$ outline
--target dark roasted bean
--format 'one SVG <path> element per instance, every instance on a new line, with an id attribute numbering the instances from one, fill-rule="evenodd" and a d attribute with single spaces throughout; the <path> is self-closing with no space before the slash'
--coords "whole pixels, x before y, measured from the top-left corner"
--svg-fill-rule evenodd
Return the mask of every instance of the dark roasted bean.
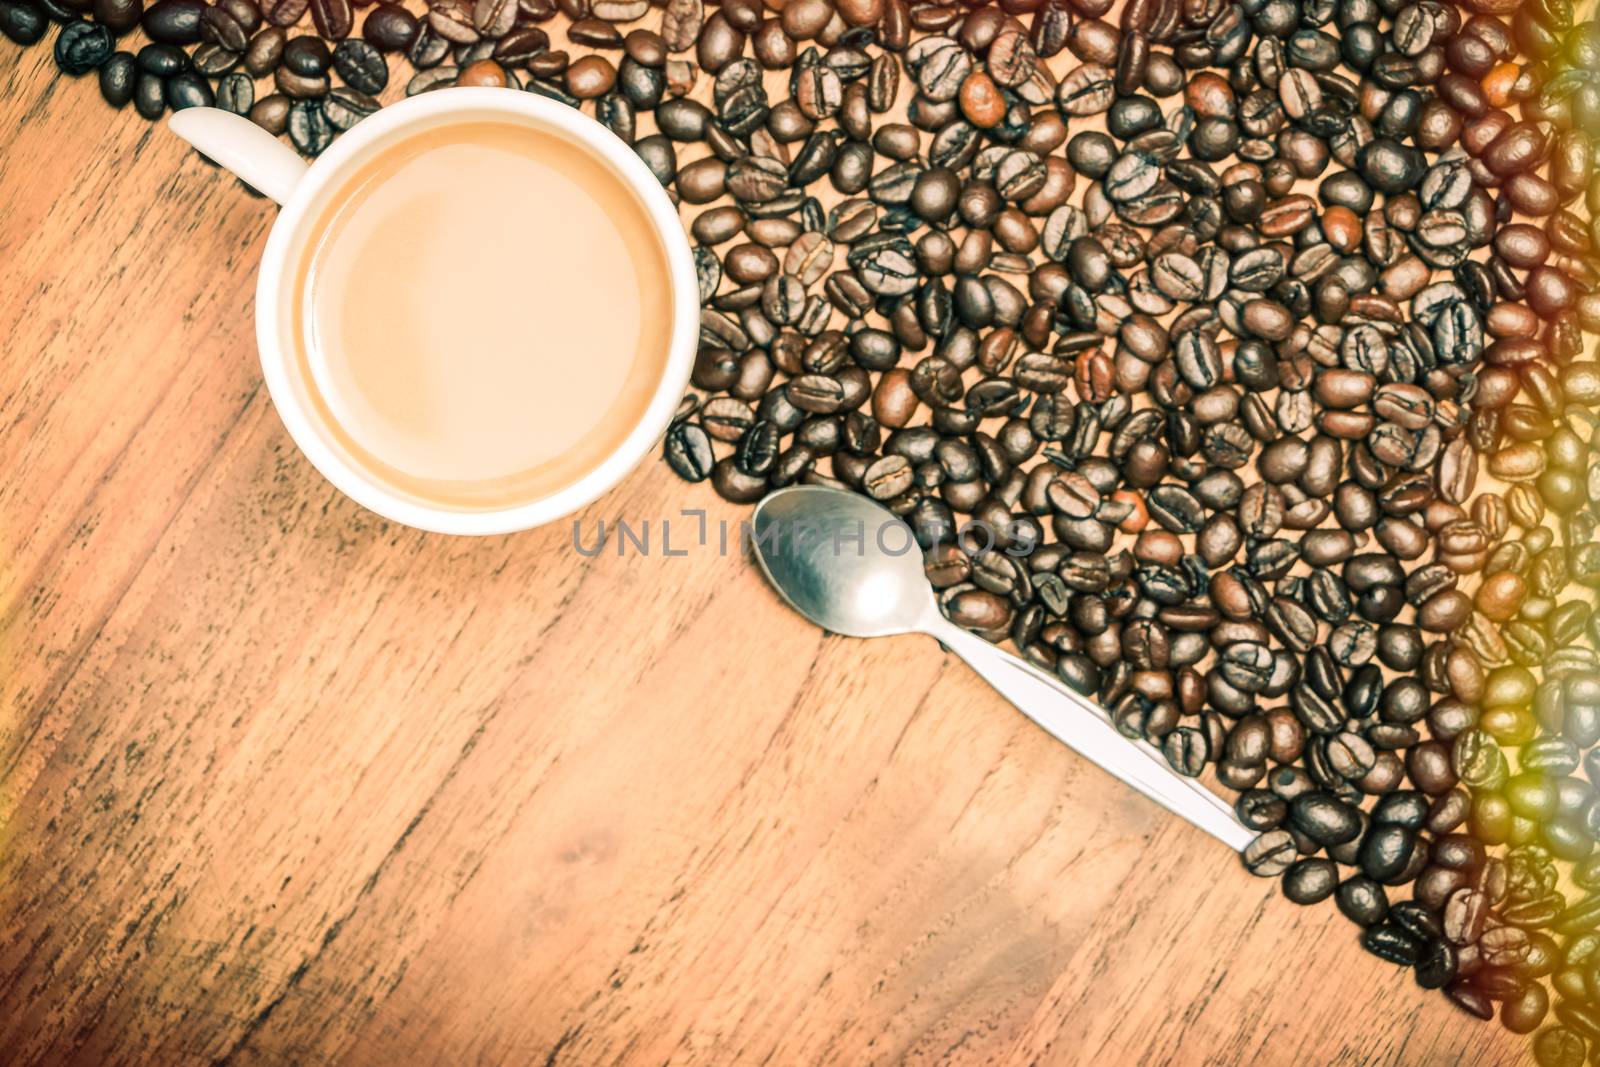
<path id="1" fill-rule="evenodd" d="M 99 85 L 103 98 L 114 107 L 123 107 L 132 99 L 139 74 L 134 55 L 126 52 L 115 52 L 99 70 Z"/>
<path id="2" fill-rule="evenodd" d="M 114 41 L 109 30 L 103 26 L 85 21 L 76 21 L 67 25 L 57 37 L 54 50 L 54 57 L 59 70 L 70 76 L 79 76 L 96 69 L 110 59 L 115 49 Z"/>
<path id="3" fill-rule="evenodd" d="M 159 0 L 145 9 L 140 23 L 147 36 L 154 42 L 176 45 L 186 45 L 198 43 L 201 39 L 202 15 L 206 6 L 201 0 Z"/>

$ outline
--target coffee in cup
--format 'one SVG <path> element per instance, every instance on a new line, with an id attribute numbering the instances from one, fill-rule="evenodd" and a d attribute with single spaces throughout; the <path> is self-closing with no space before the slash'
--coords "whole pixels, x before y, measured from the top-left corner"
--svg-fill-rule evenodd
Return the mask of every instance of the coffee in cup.
<path id="1" fill-rule="evenodd" d="M 353 460 L 392 489 L 439 506 L 467 509 L 509 506 L 546 495 L 594 468 L 641 420 L 667 360 L 672 311 L 665 254 L 635 193 L 591 152 L 559 134 L 514 122 L 476 121 L 423 130 L 386 147 L 349 175 L 316 218 L 294 274 L 298 298 L 290 341 L 313 409 Z"/>

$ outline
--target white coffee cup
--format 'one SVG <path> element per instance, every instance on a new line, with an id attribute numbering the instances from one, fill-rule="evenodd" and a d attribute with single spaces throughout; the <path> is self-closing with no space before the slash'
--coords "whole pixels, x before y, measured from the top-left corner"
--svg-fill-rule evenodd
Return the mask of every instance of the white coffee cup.
<path id="1" fill-rule="evenodd" d="M 661 439 L 688 383 L 699 335 L 698 285 L 691 249 L 675 208 L 661 184 L 634 152 L 605 127 L 567 106 L 532 93 L 508 89 L 458 87 L 422 94 L 381 109 L 342 135 L 312 164 L 246 118 L 215 108 L 193 108 L 174 113 L 167 122 L 172 131 L 282 207 L 262 255 L 256 295 L 257 340 L 264 378 L 282 420 L 299 449 L 333 485 L 367 509 L 407 525 L 439 533 L 485 535 L 526 529 L 555 520 L 585 506 L 617 484 Z M 295 267 L 321 208 L 367 160 L 413 130 L 445 122 L 486 120 L 510 118 L 562 136 L 588 150 L 626 183 L 645 207 L 670 269 L 660 284 L 671 287 L 672 325 L 666 360 L 642 419 L 598 465 L 569 484 L 542 498 L 498 509 L 464 510 L 430 505 L 386 487 L 344 456 L 294 388 L 294 345 L 286 336 L 289 303 L 297 299 Z"/>

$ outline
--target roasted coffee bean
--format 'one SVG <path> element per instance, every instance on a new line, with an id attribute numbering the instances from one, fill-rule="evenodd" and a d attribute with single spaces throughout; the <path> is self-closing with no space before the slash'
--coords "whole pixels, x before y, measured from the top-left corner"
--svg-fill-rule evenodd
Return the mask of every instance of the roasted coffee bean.
<path id="1" fill-rule="evenodd" d="M 280 94 L 273 94 L 257 101 L 252 107 L 249 113 L 250 120 L 275 135 L 283 134 L 287 128 L 292 101 Z M 164 101 L 159 100 L 159 79 L 152 79 L 156 82 L 159 105 L 164 108 Z M 139 94 L 144 93 L 144 81 L 141 80 Z M 136 94 L 136 105 L 140 99 Z M 161 114 L 158 108 L 157 115 Z"/>
<path id="2" fill-rule="evenodd" d="M 47 17 L 41 8 L 24 0 L 4 0 L 0 5 L 0 32 L 17 45 L 28 46 L 41 39 L 48 24 Z"/>
<path id="3" fill-rule="evenodd" d="M 308 0 L 313 23 L 320 35 L 327 40 L 336 41 L 346 38 L 352 30 L 354 18 L 350 0 Z"/>
<path id="4" fill-rule="evenodd" d="M 279 92 L 296 100 L 311 100 L 325 95 L 330 85 L 328 77 L 322 74 L 310 75 L 298 74 L 285 65 L 279 67 L 274 74 L 274 83 Z"/>
<path id="5" fill-rule="evenodd" d="M 381 107 L 377 99 L 347 87 L 335 87 L 321 102 L 323 112 L 329 123 L 338 131 L 348 130 L 362 119 L 376 112 Z"/>
<path id="6" fill-rule="evenodd" d="M 570 65 L 566 72 L 566 86 L 573 96 L 581 100 L 595 99 L 611 91 L 616 82 L 616 69 L 605 57 L 590 55 L 577 60 Z"/>
<path id="7" fill-rule="evenodd" d="M 216 91 L 216 106 L 239 115 L 248 115 L 255 104 L 254 82 L 246 73 L 234 72 L 223 78 L 218 84 Z"/>
<path id="8" fill-rule="evenodd" d="M 767 477 L 750 474 L 740 470 L 734 458 L 730 456 L 717 461 L 712 470 L 712 483 L 718 494 L 728 501 L 736 503 L 753 503 L 767 492 Z M 794 453 L 801 461 L 805 458 L 799 453 Z"/>
<path id="9" fill-rule="evenodd" d="M 1352 921 L 1362 926 L 1372 926 L 1382 921 L 1388 914 L 1388 901 L 1382 886 L 1371 879 L 1359 874 L 1347 879 L 1338 885 L 1335 894 L 1339 909 Z"/>
<path id="10" fill-rule="evenodd" d="M 189 56 L 182 50 L 171 45 L 145 45 L 134 58 L 143 74 L 151 74 L 159 78 L 169 78 L 180 71 L 189 69 Z"/>
<path id="11" fill-rule="evenodd" d="M 686 481 L 695 482 L 703 481 L 711 475 L 715 460 L 710 439 L 705 430 L 689 421 L 676 422 L 669 430 L 665 440 L 665 457 L 672 470 Z"/>
<path id="12" fill-rule="evenodd" d="M 271 26 L 260 30 L 251 40 L 243 56 L 244 67 L 254 77 L 264 77 L 275 72 L 281 62 L 288 38 L 286 32 L 280 27 Z"/>
<path id="13" fill-rule="evenodd" d="M 398 3 L 384 2 L 374 7 L 367 15 L 362 24 L 363 39 L 382 52 L 403 52 L 410 48 L 417 38 L 419 27 L 415 16 Z"/>
<path id="14" fill-rule="evenodd" d="M 1362 946 L 1381 959 L 1404 966 L 1415 966 L 1421 956 L 1422 948 L 1416 940 L 1395 924 L 1388 922 L 1381 922 L 1368 928 L 1363 934 L 1361 940 Z"/>
<path id="15" fill-rule="evenodd" d="M 314 100 L 296 100 L 289 109 L 287 119 L 287 131 L 296 148 L 309 157 L 318 155 L 331 144 L 334 134 L 334 129 L 327 119 L 319 103 Z"/>
<path id="16" fill-rule="evenodd" d="M 115 49 L 114 41 L 110 31 L 102 25 L 84 21 L 76 21 L 67 25 L 57 37 L 54 50 L 54 57 L 59 70 L 70 76 L 80 76 L 98 68 L 110 59 Z"/>
<path id="17" fill-rule="evenodd" d="M 351 38 L 341 41 L 332 53 L 332 62 L 335 69 L 347 85 L 359 92 L 376 96 L 386 88 L 388 81 L 388 69 L 386 61 L 374 46 L 363 40 Z"/>
<path id="18" fill-rule="evenodd" d="M 174 111 L 182 110 L 193 107 L 209 107 L 215 105 L 215 94 L 209 82 L 199 73 L 193 70 L 186 70 L 166 79 L 163 85 L 163 94 L 167 107 Z"/>
<path id="19" fill-rule="evenodd" d="M 95 0 L 92 7 L 94 21 L 116 35 L 124 34 L 138 26 L 144 9 L 143 0 Z M 227 17 L 220 9 L 215 9 L 220 16 Z"/>
<path id="20" fill-rule="evenodd" d="M 1295 903 L 1305 905 L 1314 904 L 1331 897 L 1338 886 L 1338 873 L 1336 863 L 1326 859 L 1305 859 L 1293 863 L 1283 876 L 1283 891 L 1285 896 Z"/>
<path id="21" fill-rule="evenodd" d="M 1541 1031 L 1535 1036 L 1533 1044 L 1534 1059 L 1540 1067 L 1581 1067 L 1585 1062 L 1587 1047 L 1585 1039 L 1573 1030 L 1563 1026 L 1552 1026 Z"/>
<path id="22" fill-rule="evenodd" d="M 144 10 L 140 24 L 147 36 L 154 42 L 175 45 L 188 45 L 198 43 L 201 39 L 202 15 L 207 5 L 200 0 L 158 0 Z"/>
<path id="23" fill-rule="evenodd" d="M 287 41 L 282 52 L 282 67 L 295 74 L 307 78 L 317 78 L 325 75 L 332 65 L 332 56 L 327 46 L 320 38 L 312 36 L 298 36 Z"/>
<path id="24" fill-rule="evenodd" d="M 1290 805 L 1290 823 L 1302 833 L 1324 845 L 1337 845 L 1354 839 L 1361 833 L 1361 823 L 1356 810 L 1334 796 L 1318 793 L 1311 793 L 1296 798 Z"/>
<path id="25" fill-rule="evenodd" d="M 1241 855 L 1249 872 L 1264 877 L 1277 877 L 1287 871 L 1294 861 L 1296 851 L 1293 839 L 1286 830 L 1272 830 L 1261 834 L 1248 844 Z"/>
<path id="26" fill-rule="evenodd" d="M 265 20 L 273 25 L 286 28 L 298 24 L 309 8 L 309 0 L 264 0 L 262 7 Z"/>
<path id="27" fill-rule="evenodd" d="M 201 44 L 190 57 L 193 69 L 199 73 L 208 77 L 217 77 L 226 73 L 239 64 L 240 56 L 212 44 Z"/>
<path id="28" fill-rule="evenodd" d="M 131 53 L 117 51 L 99 69 L 99 85 L 103 98 L 114 107 L 123 107 L 132 99 L 139 74 L 136 61 Z"/>
<path id="29" fill-rule="evenodd" d="M 1530 983 L 1521 994 L 1507 999 L 1502 1006 L 1501 1017 L 1503 1025 L 1515 1034 L 1530 1034 L 1542 1024 L 1549 1010 L 1549 999 L 1545 988 L 1537 983 Z"/>

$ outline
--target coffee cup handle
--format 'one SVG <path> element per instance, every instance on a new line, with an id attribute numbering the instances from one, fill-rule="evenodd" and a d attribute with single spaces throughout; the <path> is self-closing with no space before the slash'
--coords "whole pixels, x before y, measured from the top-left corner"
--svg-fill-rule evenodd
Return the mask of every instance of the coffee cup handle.
<path id="1" fill-rule="evenodd" d="M 203 154 L 279 205 L 285 204 L 308 169 L 307 164 L 296 152 L 248 119 L 218 108 L 194 107 L 175 112 L 167 121 L 168 128 Z"/>

